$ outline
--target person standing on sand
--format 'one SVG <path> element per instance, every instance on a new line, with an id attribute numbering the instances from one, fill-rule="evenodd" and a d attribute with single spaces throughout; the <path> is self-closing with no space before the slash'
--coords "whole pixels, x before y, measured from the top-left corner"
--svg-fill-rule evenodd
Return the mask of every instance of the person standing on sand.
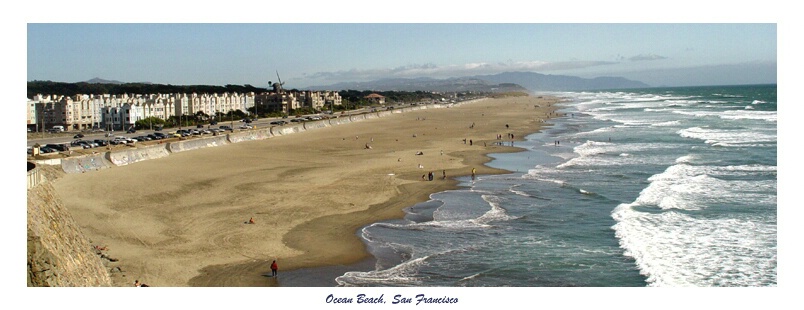
<path id="1" fill-rule="evenodd" d="M 276 277 L 277 276 L 278 266 L 276 262 L 276 260 L 274 260 L 271 265 L 272 275 L 272 277 Z"/>

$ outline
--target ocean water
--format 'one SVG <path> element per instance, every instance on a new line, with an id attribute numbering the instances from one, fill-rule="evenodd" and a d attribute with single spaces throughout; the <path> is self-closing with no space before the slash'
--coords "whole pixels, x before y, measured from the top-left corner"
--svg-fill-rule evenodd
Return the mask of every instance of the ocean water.
<path id="1" fill-rule="evenodd" d="M 547 286 L 612 287 L 652 286 L 667 287 L 749 287 L 777 285 L 777 112 L 776 85 L 747 86 L 664 88 L 622 91 L 563 93 L 551 94 L 567 98 L 560 112 L 567 115 L 551 120 L 552 126 L 517 143 L 527 151 L 510 154 L 496 154 L 489 165 L 515 171 L 511 174 L 478 176 L 475 180 L 461 178 L 462 188 L 433 194 L 429 201 L 406 208 L 406 218 L 367 225 L 359 233 L 376 259 L 373 268 L 344 272 L 334 280 L 338 286 L 377 287 L 543 287 Z"/>

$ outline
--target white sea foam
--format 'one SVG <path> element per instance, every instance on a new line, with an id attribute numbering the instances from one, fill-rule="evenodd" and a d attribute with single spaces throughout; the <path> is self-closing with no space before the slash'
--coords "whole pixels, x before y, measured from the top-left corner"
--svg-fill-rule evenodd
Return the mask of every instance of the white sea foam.
<path id="1" fill-rule="evenodd" d="M 651 124 L 651 126 L 658 127 L 663 127 L 676 126 L 681 124 L 681 122 L 677 120 L 672 120 L 674 121 L 668 121 Z"/>
<path id="2" fill-rule="evenodd" d="M 390 285 L 394 283 L 412 285 L 421 283 L 421 279 L 417 276 L 417 272 L 420 266 L 423 265 L 428 257 L 415 258 L 402 263 L 387 269 L 364 272 L 347 272 L 343 275 L 335 279 L 339 286 L 364 285 Z"/>
<path id="3" fill-rule="evenodd" d="M 674 149 L 675 145 L 663 143 L 627 143 L 623 144 L 619 143 L 592 141 L 591 140 L 579 145 L 574 148 L 576 156 L 557 166 L 558 169 L 564 169 L 574 167 L 583 167 L 607 165 L 620 165 L 649 164 L 656 160 L 657 155 L 645 156 L 636 156 L 642 152 L 653 151 L 665 149 Z"/>
<path id="4" fill-rule="evenodd" d="M 777 122 L 777 111 L 758 111 L 751 109 L 747 110 L 743 109 L 743 110 L 710 111 L 699 111 L 677 110 L 671 112 L 677 114 L 696 117 L 715 117 L 727 120 L 740 120 L 749 119 L 762 120 L 770 122 Z"/>
<path id="5" fill-rule="evenodd" d="M 699 139 L 708 144 L 720 146 L 738 146 L 742 144 L 757 143 L 766 143 L 768 142 L 775 143 L 777 138 L 775 134 L 770 134 L 753 130 L 743 129 L 717 129 L 698 127 L 682 129 L 676 132 L 682 137 Z"/>
<path id="6" fill-rule="evenodd" d="M 679 157 L 676 161 L 676 163 L 692 163 L 695 158 L 695 156 L 693 155 L 684 155 L 686 156 Z"/>
<path id="7" fill-rule="evenodd" d="M 727 180 L 714 177 L 754 175 L 757 171 L 764 172 L 772 172 L 774 168 L 759 165 L 719 167 L 715 166 L 694 166 L 686 164 L 677 164 L 668 168 L 662 173 L 652 176 L 648 179 L 651 183 L 644 189 L 640 193 L 633 205 L 657 207 L 661 209 L 699 210 L 716 203 L 722 203 L 748 204 L 754 201 L 761 201 L 767 203 L 775 203 L 776 194 L 767 194 L 776 192 L 776 179 L 763 181 Z"/>
<path id="8" fill-rule="evenodd" d="M 522 191 L 515 189 L 516 188 L 522 185 L 520 184 L 516 184 L 509 187 L 509 191 L 519 196 L 531 198 L 535 197 L 534 196 Z"/>
<path id="9" fill-rule="evenodd" d="M 552 168 L 542 167 L 536 167 L 538 168 L 528 170 L 528 173 L 522 175 L 521 177 L 524 179 L 536 180 L 546 182 L 554 183 L 559 185 L 563 185 L 566 181 L 554 178 L 558 174 L 556 169 Z"/>
<path id="10" fill-rule="evenodd" d="M 756 111 L 734 110 L 730 110 L 724 112 L 718 115 L 723 119 L 732 120 L 743 120 L 747 119 L 754 120 L 763 120 L 769 122 L 777 122 L 777 111 Z"/>
<path id="11" fill-rule="evenodd" d="M 777 281 L 776 258 L 776 225 L 760 222 L 747 218 L 735 218 L 715 219 L 699 218 L 676 212 L 647 213 L 634 210 L 630 204 L 622 204 L 613 211 L 612 216 L 618 222 L 613 227 L 622 247 L 625 251 L 625 255 L 633 257 L 650 286 L 694 287 L 711 286 L 742 286 L 775 285 Z"/>
<path id="12" fill-rule="evenodd" d="M 517 217 L 509 215 L 505 209 L 500 206 L 500 197 L 492 195 L 482 195 L 481 197 L 488 203 L 491 209 L 480 217 L 474 220 L 481 225 L 487 224 L 493 221 L 505 221 L 510 220 L 518 218 Z"/>

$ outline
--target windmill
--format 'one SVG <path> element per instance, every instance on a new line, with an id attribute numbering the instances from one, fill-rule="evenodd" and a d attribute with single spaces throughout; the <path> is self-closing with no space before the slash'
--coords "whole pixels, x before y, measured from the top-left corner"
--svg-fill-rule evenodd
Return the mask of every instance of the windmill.
<path id="1" fill-rule="evenodd" d="M 282 87 L 284 84 L 279 76 L 278 71 L 277 72 L 277 77 L 279 81 L 279 82 L 271 84 L 270 80 L 269 83 L 270 84 L 273 86 L 274 90 L 274 92 L 279 93 L 281 93 L 282 89 Z"/>

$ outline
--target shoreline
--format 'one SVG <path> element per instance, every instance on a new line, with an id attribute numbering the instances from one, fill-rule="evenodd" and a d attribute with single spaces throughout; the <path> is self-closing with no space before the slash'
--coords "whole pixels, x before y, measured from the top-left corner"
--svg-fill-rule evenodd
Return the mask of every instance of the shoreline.
<path id="1" fill-rule="evenodd" d="M 262 276 L 245 278 L 249 286 L 299 287 L 301 283 L 305 286 L 336 286 L 334 282 L 329 285 L 322 285 L 321 281 L 334 281 L 334 278 L 322 278 L 320 274 L 322 270 L 327 274 L 337 274 L 339 270 L 352 271 L 351 267 L 373 268 L 374 257 L 367 250 L 361 238 L 357 235 L 359 229 L 377 222 L 404 218 L 404 209 L 429 200 L 432 194 L 461 188 L 457 178 L 470 176 L 472 172 L 452 174 L 445 180 L 437 178 L 432 182 L 421 182 L 414 176 L 406 176 L 414 183 L 402 184 L 399 189 L 400 193 L 386 202 L 370 206 L 368 210 L 345 214 L 316 218 L 295 227 L 284 236 L 283 240 L 288 246 L 300 249 L 305 252 L 297 257 L 287 258 L 292 263 L 285 263 L 283 271 L 305 279 L 294 279 L 295 285 L 286 286 L 271 278 L 263 275 L 271 273 L 267 267 L 271 264 L 272 258 L 249 263 L 220 266 L 206 266 L 203 273 L 214 275 L 232 274 L 243 270 L 254 270 Z M 512 171 L 490 167 L 485 165 L 493 160 L 489 154 L 515 153 L 525 151 L 519 147 L 505 147 L 507 148 L 477 152 L 462 152 L 460 156 L 467 168 L 477 166 L 479 175 L 495 175 L 512 173 Z M 324 240 L 314 238 L 315 230 L 309 227 L 331 227 L 340 223 L 348 223 L 345 229 L 340 229 L 336 237 Z M 331 256 L 314 252 L 326 243 L 340 243 L 342 251 Z M 190 280 L 190 286 L 209 286 L 214 276 L 198 276 Z M 516 132 L 514 141 L 523 141 L 525 136 L 538 132 L 544 128 L 544 124 L 533 131 L 521 130 Z M 552 98 L 554 103 L 560 102 L 559 98 Z M 354 221 L 356 215 L 361 221 Z"/>
<path id="2" fill-rule="evenodd" d="M 560 98 L 527 96 L 487 100 L 444 109 L 414 111 L 393 119 L 372 120 L 318 131 L 293 135 L 295 141 L 280 136 L 267 140 L 270 147 L 258 142 L 242 143 L 245 156 L 239 164 L 256 167 L 248 170 L 232 165 L 217 171 L 222 175 L 212 177 L 174 167 L 180 165 L 203 171 L 208 168 L 214 171 L 207 161 L 224 156 L 219 150 L 201 150 L 176 154 L 160 163 L 137 163 L 135 169 L 123 167 L 96 172 L 100 175 L 89 183 L 103 182 L 111 188 L 126 183 L 101 181 L 115 175 L 128 177 L 136 184 L 155 177 L 182 183 L 167 189 L 165 193 L 176 193 L 190 201 L 179 200 L 170 210 L 159 210 L 164 194 L 137 193 L 148 196 L 147 202 L 131 211 L 130 206 L 104 199 L 91 207 L 78 206 L 98 197 L 91 195 L 70 198 L 66 203 L 91 238 L 107 244 L 132 274 L 130 279 L 139 278 L 153 286 L 283 286 L 276 279 L 264 276 L 271 261 L 276 258 L 280 266 L 280 273 L 358 264 L 372 258 L 356 233 L 360 228 L 375 222 L 404 217 L 403 209 L 428 200 L 431 194 L 459 187 L 456 177 L 468 176 L 475 167 L 478 174 L 499 174 L 510 172 L 485 166 L 492 158 L 487 154 L 523 151 L 518 147 L 488 145 L 497 141 L 489 136 L 492 132 L 511 132 L 515 138 L 501 141 L 521 141 L 524 136 L 541 130 Z M 132 234 L 109 227 L 120 220 L 132 220 L 160 233 Z M 523 118 L 515 111 L 497 113 L 494 109 L 507 104 L 535 112 Z M 235 213 L 248 213 L 257 218 L 257 225 L 230 225 L 241 217 Z M 476 129 L 465 113 L 479 113 L 485 118 L 485 110 L 490 114 Z M 182 189 L 191 189 L 188 184 L 207 186 L 211 193 L 184 194 Z M 420 173 L 430 170 L 437 176 L 434 181 L 421 181 Z M 299 184 L 309 187 L 315 194 L 300 198 Z M 284 164 L 267 163 L 251 154 L 274 158 Z M 263 195 L 260 190 L 269 188 L 289 195 Z M 377 146 L 373 149 L 356 151 L 353 147 L 371 143 Z M 406 139 L 411 129 L 422 132 L 420 138 Z M 455 141 L 463 131 L 469 139 L 470 143 Z M 112 223 L 105 225 L 92 222 L 107 216 Z M 61 183 L 59 193 L 70 192 L 73 187 Z M 444 168 L 448 178 L 442 181 L 440 172 L 431 167 Z M 308 156 L 291 156 L 285 146 Z M 409 156 L 416 149 L 424 150 L 424 157 Z M 172 177 L 172 173 L 184 173 L 190 181 Z M 421 161 L 427 169 L 412 168 L 414 161 Z M 340 188 L 339 184 L 354 184 L 354 191 Z M 422 128 L 422 124 L 441 126 L 429 131 Z M 128 286 L 128 280 L 117 280 L 115 285 Z M 384 154 L 365 154 L 383 148 Z M 235 184 L 216 187 L 216 181 Z M 243 232 L 249 226 L 255 227 L 256 232 Z M 208 223 L 209 227 L 195 227 L 200 222 Z M 502 123 L 514 125 L 509 129 L 502 129 Z M 229 206 L 221 206 L 223 201 L 232 201 Z M 254 170 L 276 174 L 256 174 Z M 382 131 L 393 128 L 392 133 Z"/>

